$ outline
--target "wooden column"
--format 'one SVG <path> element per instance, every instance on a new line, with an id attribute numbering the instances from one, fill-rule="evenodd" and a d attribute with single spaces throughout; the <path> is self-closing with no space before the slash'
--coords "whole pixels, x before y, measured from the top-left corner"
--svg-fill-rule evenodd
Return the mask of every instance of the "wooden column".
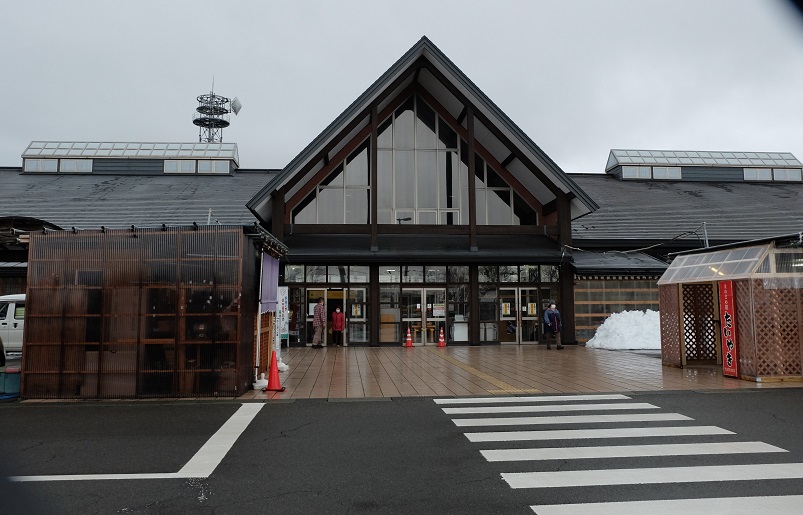
<path id="1" fill-rule="evenodd" d="M 470 219 L 469 226 L 469 243 L 470 251 L 478 251 L 477 238 L 477 225 L 476 220 L 477 216 L 476 195 L 475 181 L 476 173 L 475 143 L 474 124 L 474 113 L 473 108 L 468 107 L 467 112 L 468 160 L 469 204 L 469 215 Z"/>
<path id="2" fill-rule="evenodd" d="M 377 165 L 378 167 L 378 118 L 377 107 L 375 106 L 371 109 L 370 120 L 371 129 L 369 150 L 370 154 L 370 161 L 369 165 L 370 175 L 370 219 L 371 229 L 370 250 L 374 252 L 378 251 L 378 208 L 377 204 L 378 194 L 377 188 L 378 174 Z"/>
<path id="3" fill-rule="evenodd" d="M 272 216 L 270 232 L 280 241 L 284 241 L 284 229 L 285 203 L 284 189 L 282 188 L 272 193 Z"/>
<path id="4" fill-rule="evenodd" d="M 565 255 L 560 266 L 560 304 L 559 309 L 562 316 L 562 326 L 561 337 L 565 343 L 577 343 L 576 332 L 574 297 L 574 276 L 573 269 L 568 260 L 568 255 Z M 571 224 L 571 205 L 569 197 L 564 193 L 560 193 L 557 198 L 558 226 L 559 231 L 558 240 L 561 245 L 572 245 Z"/>
<path id="5" fill-rule="evenodd" d="M 478 275 L 478 265 L 469 265 L 469 286 L 470 290 L 469 297 L 469 340 L 472 345 L 480 345 L 480 307 Z"/>
<path id="6" fill-rule="evenodd" d="M 368 319 L 369 329 L 369 346 L 379 346 L 380 324 L 380 306 L 379 297 L 380 293 L 379 288 L 379 269 L 378 265 L 370 265 L 369 272 L 369 287 L 368 291 L 369 297 L 368 301 L 369 309 L 369 315 Z"/>

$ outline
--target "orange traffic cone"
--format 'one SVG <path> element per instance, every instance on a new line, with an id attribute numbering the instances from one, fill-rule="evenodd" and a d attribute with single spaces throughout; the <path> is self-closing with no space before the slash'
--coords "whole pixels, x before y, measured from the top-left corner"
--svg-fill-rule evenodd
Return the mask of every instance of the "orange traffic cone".
<path id="1" fill-rule="evenodd" d="M 275 351 L 273 351 L 271 357 L 269 376 L 268 383 L 267 387 L 262 390 L 265 391 L 276 391 L 278 392 L 285 391 L 285 388 L 281 386 L 279 375 L 278 365 Z"/>
<path id="2" fill-rule="evenodd" d="M 406 339 L 405 347 L 413 347 L 411 332 L 409 326 L 408 329 Z"/>
<path id="3" fill-rule="evenodd" d="M 444 331 L 442 326 L 440 329 L 440 333 L 438 342 L 437 346 L 440 347 L 445 347 L 446 345 L 444 337 Z"/>

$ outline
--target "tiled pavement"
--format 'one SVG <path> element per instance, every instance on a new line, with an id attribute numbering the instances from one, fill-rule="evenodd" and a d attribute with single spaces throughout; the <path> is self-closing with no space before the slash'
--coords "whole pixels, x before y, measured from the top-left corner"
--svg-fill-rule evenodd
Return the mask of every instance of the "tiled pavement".
<path id="1" fill-rule="evenodd" d="M 659 353 L 602 350 L 569 345 L 563 350 L 548 350 L 543 346 L 511 346 L 387 347 L 352 347 L 314 349 L 306 346 L 282 349 L 283 362 L 289 366 L 289 371 L 279 373 L 284 392 L 249 391 L 238 399 L 360 398 L 383 397 L 508 395 L 523 393 L 557 393 L 726 389 L 803 387 L 803 382 L 782 382 L 758 383 L 722 377 L 721 367 L 679 368 L 662 367 Z"/>

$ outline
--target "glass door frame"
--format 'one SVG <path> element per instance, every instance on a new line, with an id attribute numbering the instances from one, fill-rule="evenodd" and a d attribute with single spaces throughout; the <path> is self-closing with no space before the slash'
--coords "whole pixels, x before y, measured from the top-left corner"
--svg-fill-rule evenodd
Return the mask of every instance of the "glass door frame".
<path id="1" fill-rule="evenodd" d="M 535 286 L 500 286 L 498 290 L 499 306 L 499 339 L 501 344 L 527 345 L 532 344 L 538 344 L 541 339 L 542 332 L 541 323 L 539 288 Z M 513 341 L 503 341 L 501 334 L 515 334 Z M 515 327 L 514 333 L 510 331 Z M 504 302 L 508 299 L 512 302 Z M 525 331 L 525 327 L 531 329 Z"/>
<path id="2" fill-rule="evenodd" d="M 411 337 L 414 345 L 437 345 L 441 327 L 444 331 L 444 340 L 447 333 L 447 304 L 446 287 L 401 287 L 401 319 L 403 340 L 406 341 L 407 327 L 411 329 Z M 413 299 L 417 299 L 416 307 L 411 310 L 412 303 L 407 304 L 407 298 L 411 293 Z M 428 302 L 439 299 L 443 302 Z"/>
<path id="3" fill-rule="evenodd" d="M 441 327 L 444 332 L 444 342 L 448 333 L 446 325 L 447 317 L 447 291 L 445 287 L 424 287 L 424 299 L 426 303 L 424 314 L 424 319 L 422 327 L 426 327 L 425 345 L 435 345 L 438 343 Z M 439 303 L 428 301 L 441 299 L 443 301 Z M 440 297 L 430 298 L 430 293 Z"/>
<path id="4" fill-rule="evenodd" d="M 402 287 L 400 298 L 400 310 L 401 330 L 403 343 L 406 342 L 407 333 L 409 329 L 413 345 L 424 345 L 424 329 L 423 331 L 424 310 L 422 310 L 424 288 L 418 287 Z M 408 302 L 410 298 L 415 299 L 417 297 L 418 303 Z M 417 306 L 412 308 L 413 304 Z"/>

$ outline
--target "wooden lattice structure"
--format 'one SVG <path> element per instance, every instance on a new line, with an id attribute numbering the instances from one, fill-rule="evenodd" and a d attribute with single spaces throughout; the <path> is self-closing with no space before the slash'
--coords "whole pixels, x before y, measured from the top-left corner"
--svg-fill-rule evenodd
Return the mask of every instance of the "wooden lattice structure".
<path id="1" fill-rule="evenodd" d="M 242 226 L 200 226 L 196 227 L 90 231 L 62 231 L 31 235 L 21 396 L 28 398 L 106 398 L 236 396 L 249 389 L 253 372 L 258 252 Z"/>
<path id="2" fill-rule="evenodd" d="M 715 322 L 718 315 L 715 308 L 714 286 L 710 283 L 697 283 L 693 284 L 681 284 L 681 297 L 682 307 L 683 347 L 685 351 L 686 364 L 717 364 L 718 331 Z"/>
<path id="3" fill-rule="evenodd" d="M 680 305 L 678 301 L 678 285 L 666 285 L 659 288 L 660 317 L 661 329 L 661 341 L 662 361 L 663 365 L 679 367 L 682 365 L 680 350 Z"/>
<path id="4" fill-rule="evenodd" d="M 713 251 L 685 256 L 680 262 L 676 259 L 659 282 L 661 323 L 662 361 L 666 366 L 684 366 L 708 363 L 722 363 L 718 283 L 723 280 L 732 283 L 738 358 L 738 374 L 741 378 L 754 381 L 803 380 L 803 272 L 803 253 L 798 242 L 793 242 L 789 248 L 779 248 L 775 244 Z"/>

